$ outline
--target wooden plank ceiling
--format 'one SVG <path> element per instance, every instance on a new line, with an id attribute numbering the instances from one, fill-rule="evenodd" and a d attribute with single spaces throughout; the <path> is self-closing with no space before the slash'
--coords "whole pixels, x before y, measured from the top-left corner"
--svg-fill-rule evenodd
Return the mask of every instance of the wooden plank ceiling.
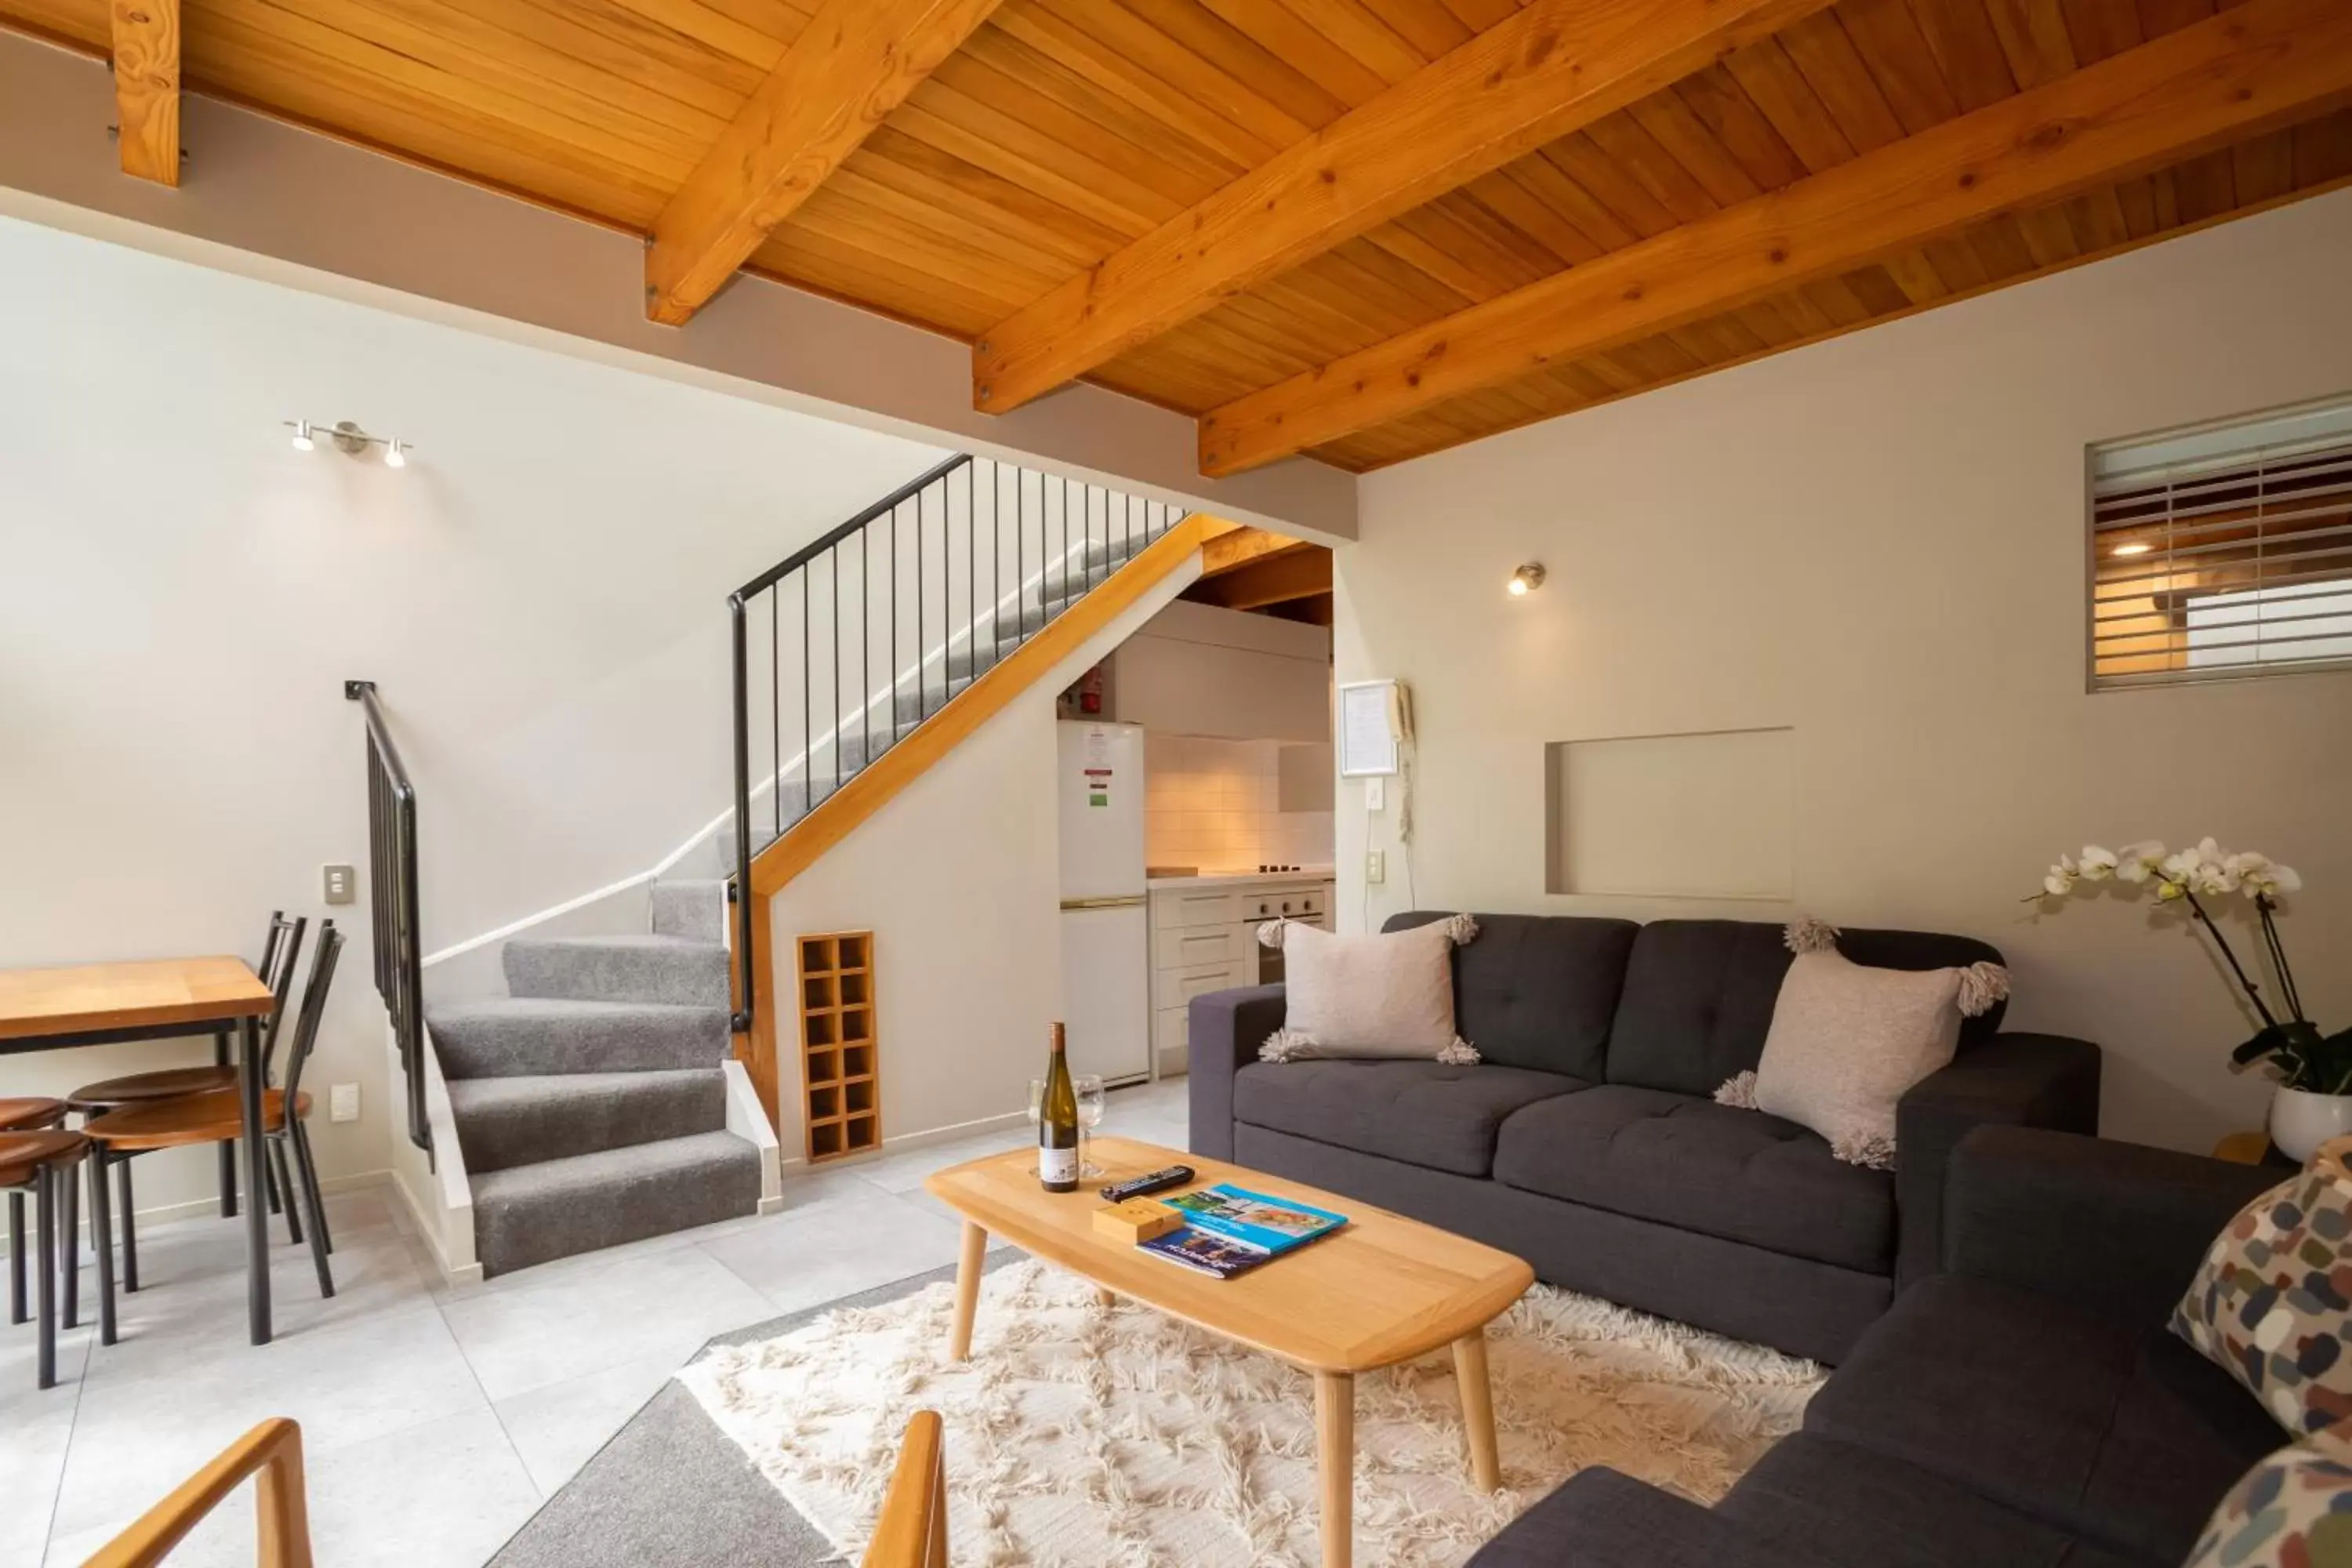
<path id="1" fill-rule="evenodd" d="M 178 67 L 184 84 L 628 231 L 649 235 L 692 182 L 701 264 L 747 245 L 751 270 L 972 342 L 1278 157 L 1378 100 L 1377 114 L 1437 81 L 1431 64 L 1518 18 L 1519 0 L 1013 0 L 917 4 L 938 58 L 894 57 L 835 35 L 856 4 L 819 0 L 180 0 Z M 2203 141 L 2165 141 L 2163 127 L 2111 126 L 2117 161 L 2055 202 L 2016 204 L 1782 289 L 1725 282 L 1722 308 L 1682 310 L 1670 326 L 1592 352 L 1537 353 L 1457 390 L 1318 417 L 1311 455 L 1364 470 L 1842 332 L 2305 195 L 2352 177 L 2352 44 L 2328 18 L 2339 0 L 1855 0 L 1679 5 L 1665 0 L 1531 0 L 1580 48 L 1591 16 L 1622 32 L 1673 12 L 1752 17 L 1756 37 L 1724 31 L 1694 57 L 1660 46 L 1651 77 L 1625 72 L 1624 101 L 1547 141 L 1437 162 L 1446 188 L 1264 276 L 1151 319 L 1150 331 L 1086 378 L 1193 416 L 1265 409 L 1272 387 L 1432 330 L 1462 313 L 1823 174 L 2040 89 L 2063 121 L 2069 81 L 2174 35 L 2190 72 L 2231 46 L 2229 16 L 2312 40 L 2270 102 L 2271 53 L 2242 68 L 2252 103 Z M 882 72 L 844 100 L 871 129 L 829 121 L 795 132 L 823 152 L 813 174 L 799 147 L 774 148 L 769 166 L 713 150 L 761 112 L 762 89 L 814 21 L 811 44 Z M 102 56 L 110 51 L 110 0 L 0 0 L 0 22 Z M 739 164 L 755 190 L 713 190 Z M 665 300 L 664 319 L 682 319 L 699 300 Z"/>

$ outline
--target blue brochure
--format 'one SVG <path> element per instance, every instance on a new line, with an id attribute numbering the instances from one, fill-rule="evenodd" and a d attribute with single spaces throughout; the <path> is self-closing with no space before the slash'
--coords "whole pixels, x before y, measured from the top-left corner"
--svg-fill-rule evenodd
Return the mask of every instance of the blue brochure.
<path id="1" fill-rule="evenodd" d="M 1174 1232 L 1139 1243 L 1139 1247 L 1170 1261 L 1222 1279 L 1230 1278 L 1302 1246 L 1347 1224 L 1346 1216 L 1287 1199 L 1268 1196 L 1227 1184 L 1159 1200 L 1184 1215 L 1187 1224 Z"/>

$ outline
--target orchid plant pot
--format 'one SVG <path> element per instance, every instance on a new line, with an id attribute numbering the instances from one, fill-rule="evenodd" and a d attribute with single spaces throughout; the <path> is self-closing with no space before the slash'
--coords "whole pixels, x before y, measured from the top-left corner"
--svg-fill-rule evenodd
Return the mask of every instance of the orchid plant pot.
<path id="1" fill-rule="evenodd" d="M 2331 1140 L 2352 1133 L 2352 1095 L 2323 1093 L 2280 1085 L 2274 1089 L 2268 1121 L 2270 1138 L 2279 1150 L 2299 1163 L 2307 1163 L 2319 1146 Z"/>
<path id="2" fill-rule="evenodd" d="M 2270 1139 L 2285 1155 L 2305 1163 L 2323 1142 L 2352 1132 L 2352 1027 L 2327 1034 L 2305 1011 L 2277 926 L 2284 898 L 2302 888 L 2299 875 L 2256 851 L 2227 851 L 2208 837 L 2193 847 L 2171 852 L 2153 840 L 2115 851 L 2093 845 L 2052 865 L 2036 899 L 2060 900 L 2103 884 L 2128 893 L 2148 891 L 2158 904 L 2184 908 L 2226 964 L 2246 1007 L 2261 1023 L 2256 1034 L 2231 1052 L 2231 1064 L 2241 1071 L 2260 1067 L 2276 1079 L 2268 1121 Z M 2232 897 L 2251 917 L 2259 943 L 2252 971 L 2238 956 L 2216 915 L 2225 913 Z"/>

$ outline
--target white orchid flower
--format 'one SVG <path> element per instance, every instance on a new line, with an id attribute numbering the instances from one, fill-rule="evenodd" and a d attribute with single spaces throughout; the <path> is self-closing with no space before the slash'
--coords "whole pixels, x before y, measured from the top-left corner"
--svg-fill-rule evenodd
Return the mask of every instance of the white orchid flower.
<path id="1" fill-rule="evenodd" d="M 2053 897 L 2063 897 L 2073 889 L 2080 869 L 2072 856 L 2062 854 L 2058 860 L 2050 869 L 2043 880 L 2044 890 Z"/>
<path id="2" fill-rule="evenodd" d="M 2144 883 L 2151 873 L 2161 865 L 2167 855 L 2166 847 L 2160 841 L 2149 840 L 2128 845 L 2121 853 L 2116 874 L 2120 879 L 2132 884 Z"/>
<path id="3" fill-rule="evenodd" d="M 2302 885 L 2299 875 L 2291 868 L 2269 862 L 2266 858 L 2249 857 L 2261 861 L 2260 865 L 2241 868 L 2241 890 L 2249 898 L 2263 896 L 2274 897 L 2298 890 Z"/>
<path id="4" fill-rule="evenodd" d="M 2237 890 L 2240 885 L 2240 876 L 2221 861 L 2207 860 L 2200 862 L 2195 873 L 2195 885 L 2198 891 L 2211 896 L 2220 897 Z"/>
<path id="5" fill-rule="evenodd" d="M 2116 853 L 2095 845 L 2084 847 L 2079 862 L 2079 875 L 2084 880 L 2102 881 L 2119 869 L 2119 859 Z"/>

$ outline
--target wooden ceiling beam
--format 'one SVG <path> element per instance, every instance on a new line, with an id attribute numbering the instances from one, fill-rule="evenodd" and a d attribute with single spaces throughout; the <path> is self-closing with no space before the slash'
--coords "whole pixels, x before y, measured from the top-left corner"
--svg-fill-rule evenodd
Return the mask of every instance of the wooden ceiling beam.
<path id="1" fill-rule="evenodd" d="M 120 161 L 124 174 L 176 187 L 181 178 L 180 104 L 180 0 L 111 0 L 109 8 Z"/>
<path id="2" fill-rule="evenodd" d="M 1216 577 L 1203 577 L 1186 590 L 1184 598 L 1233 610 L 1251 610 L 1332 592 L 1332 561 L 1330 550 L 1316 545 L 1298 552 L 1284 553 L 1253 563 Z"/>
<path id="3" fill-rule="evenodd" d="M 1202 471 L 1222 477 L 1414 414 L 1461 395 L 1624 345 L 1856 268 L 1987 218 L 2029 209 L 2352 102 L 2352 7 L 2338 0 L 2250 0 L 2245 4 L 1765 195 L 1680 226 L 1231 402 L 1203 416 L 1199 426 Z"/>
<path id="4" fill-rule="evenodd" d="M 1254 563 L 1315 548 L 1311 543 L 1253 527 L 1246 527 L 1213 540 L 1203 546 L 1202 578 L 1205 580 L 1237 571 Z"/>
<path id="5" fill-rule="evenodd" d="M 1537 0 L 999 322 L 974 343 L 974 407 L 1006 413 L 1287 269 L 1638 100 L 1824 5 L 1827 0 Z"/>
<path id="6" fill-rule="evenodd" d="M 1000 0 L 827 0 L 657 216 L 646 260 L 646 313 L 656 321 L 681 326 L 719 290 L 763 241 L 994 10 Z"/>

